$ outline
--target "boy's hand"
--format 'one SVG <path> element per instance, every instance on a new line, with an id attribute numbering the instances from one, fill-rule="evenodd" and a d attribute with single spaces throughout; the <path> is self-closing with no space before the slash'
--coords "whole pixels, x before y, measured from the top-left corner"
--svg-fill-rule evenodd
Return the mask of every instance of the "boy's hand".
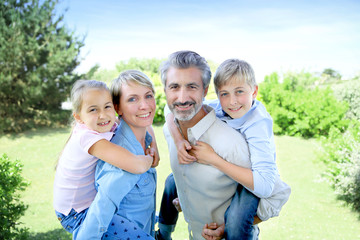
<path id="1" fill-rule="evenodd" d="M 205 224 L 204 228 L 203 226 L 202 236 L 207 240 L 219 240 L 223 238 L 224 236 L 224 234 L 225 224 L 221 224 L 220 226 L 216 223 L 212 223 L 208 224 Z"/>
<path id="2" fill-rule="evenodd" d="M 189 142 L 183 139 L 182 138 L 180 142 L 179 140 L 176 144 L 177 149 L 178 153 L 178 158 L 179 164 L 189 164 L 195 162 L 197 159 L 193 156 L 188 153 L 188 151 L 192 149 L 192 147 Z"/>
<path id="3" fill-rule="evenodd" d="M 158 152 L 155 150 L 158 150 L 151 147 L 145 150 L 145 154 L 148 155 L 150 155 L 153 159 L 151 167 L 157 167 L 159 163 L 160 159 Z"/>
<path id="4" fill-rule="evenodd" d="M 198 141 L 195 146 L 192 146 L 190 153 L 191 154 L 196 157 L 196 158 L 199 164 L 200 163 L 209 165 L 213 165 L 216 160 L 218 156 L 210 145 L 204 142 Z"/>
<path id="5" fill-rule="evenodd" d="M 178 198 L 175 198 L 172 202 L 175 207 L 176 208 L 178 212 L 182 212 L 181 206 Z"/>

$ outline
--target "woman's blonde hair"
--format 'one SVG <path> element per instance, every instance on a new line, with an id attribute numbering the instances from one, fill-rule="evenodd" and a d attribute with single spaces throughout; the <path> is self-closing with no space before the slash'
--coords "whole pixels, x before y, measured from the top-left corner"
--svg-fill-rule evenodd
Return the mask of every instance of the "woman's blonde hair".
<path id="1" fill-rule="evenodd" d="M 113 80 L 111 85 L 110 90 L 112 97 L 113 103 L 116 109 L 119 106 L 122 93 L 122 86 L 125 84 L 133 83 L 144 86 L 152 90 L 152 91 L 155 95 L 155 91 L 154 86 L 152 82 L 147 75 L 146 75 L 140 71 L 136 70 L 128 70 L 121 72 L 119 76 L 115 79 Z"/>

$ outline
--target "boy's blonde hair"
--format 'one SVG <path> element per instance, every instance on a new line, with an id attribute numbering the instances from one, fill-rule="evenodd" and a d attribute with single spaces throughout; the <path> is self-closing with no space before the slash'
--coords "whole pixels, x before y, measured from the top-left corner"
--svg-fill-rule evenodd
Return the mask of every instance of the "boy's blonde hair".
<path id="1" fill-rule="evenodd" d="M 98 81 L 94 80 L 77 80 L 74 84 L 71 91 L 71 100 L 73 112 L 78 113 L 80 113 L 84 93 L 89 89 L 95 89 L 110 91 L 106 84 L 103 82 Z"/>
<path id="2" fill-rule="evenodd" d="M 120 103 L 120 98 L 122 94 L 122 86 L 125 84 L 133 83 L 147 87 L 152 90 L 152 91 L 155 95 L 155 91 L 154 86 L 152 82 L 147 75 L 146 75 L 140 71 L 136 70 L 128 70 L 121 72 L 118 78 L 114 79 L 112 82 L 110 89 L 114 106 L 116 107 L 117 109 Z"/>
<path id="3" fill-rule="evenodd" d="M 217 69 L 214 78 L 214 84 L 216 93 L 218 94 L 219 88 L 225 85 L 231 81 L 232 80 L 243 81 L 248 84 L 249 84 L 252 89 L 254 89 L 257 85 L 254 72 L 250 64 L 245 61 L 237 59 L 228 59 L 223 62 Z"/>

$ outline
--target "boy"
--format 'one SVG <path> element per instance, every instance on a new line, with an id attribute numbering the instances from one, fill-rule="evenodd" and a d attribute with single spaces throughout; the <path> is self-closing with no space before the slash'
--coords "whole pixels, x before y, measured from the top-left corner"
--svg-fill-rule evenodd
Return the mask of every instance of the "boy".
<path id="1" fill-rule="evenodd" d="M 217 70 L 214 79 L 215 89 L 219 99 L 207 104 L 215 108 L 217 117 L 224 121 L 243 135 L 247 141 L 250 153 L 251 169 L 241 167 L 228 162 L 218 156 L 208 144 L 199 141 L 194 147 L 184 140 L 173 122 L 173 117 L 170 113 L 166 119 L 177 147 L 179 162 L 183 164 L 189 164 L 196 160 L 200 163 L 212 165 L 239 183 L 236 193 L 231 204 L 225 214 L 225 225 L 218 226 L 216 223 L 206 224 L 203 231 L 203 237 L 207 239 L 213 239 L 213 237 L 222 237 L 224 230 L 226 239 L 257 239 L 257 226 L 252 225 L 278 215 L 281 208 L 288 198 L 290 193 L 290 187 L 280 180 L 275 161 L 275 147 L 272 126 L 272 120 L 265 108 L 256 98 L 258 90 L 254 75 L 254 71 L 247 62 L 236 59 L 229 59 L 222 63 Z M 172 183 L 174 187 L 168 186 L 164 188 L 169 190 L 164 192 L 160 213 L 158 239 L 171 239 L 170 235 L 174 225 L 174 221 L 168 221 L 173 217 L 168 214 L 169 204 L 176 196 L 176 189 L 170 175 L 166 184 Z M 173 219 L 177 218 L 174 213 Z M 178 209 L 180 204 L 177 204 Z"/>

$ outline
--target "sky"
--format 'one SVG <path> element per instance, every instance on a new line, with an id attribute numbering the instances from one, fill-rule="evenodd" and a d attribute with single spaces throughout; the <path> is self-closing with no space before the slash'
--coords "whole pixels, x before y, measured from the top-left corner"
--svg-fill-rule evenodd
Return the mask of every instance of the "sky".
<path id="1" fill-rule="evenodd" d="M 360 74 L 360 0 L 301 0 L 297 1 L 281 0 L 277 1 L 257 0 L 183 0 L 179 1 L 171 0 L 61 0 L 56 9 L 57 14 L 64 13 L 64 24 L 80 38 L 86 36 L 84 41 L 85 45 L 81 51 L 82 62 L 76 71 L 85 72 L 98 63 L 102 69 L 113 69 L 118 62 L 133 57 L 140 58 L 165 58 L 173 52 L 180 50 L 191 50 L 218 64 L 229 58 L 238 58 L 249 62 L 254 69 L 256 77 L 259 82 L 266 76 L 273 72 L 284 73 L 290 71 L 305 71 L 320 73 L 326 68 L 331 68 L 337 71 L 346 79 Z"/>

